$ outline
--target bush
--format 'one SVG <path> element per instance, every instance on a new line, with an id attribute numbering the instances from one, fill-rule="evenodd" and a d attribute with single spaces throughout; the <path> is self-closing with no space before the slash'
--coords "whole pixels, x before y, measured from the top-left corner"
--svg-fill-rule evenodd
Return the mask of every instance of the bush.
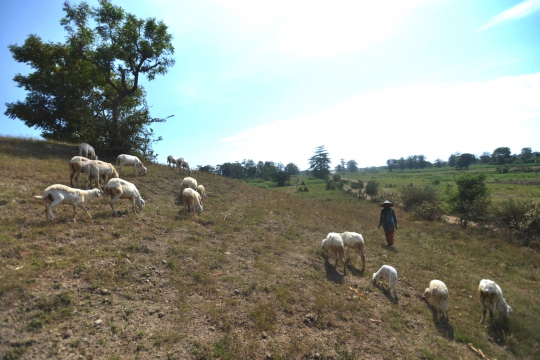
<path id="1" fill-rule="evenodd" d="M 429 185 L 423 186 L 413 186 L 403 187 L 400 194 L 400 200 L 404 205 L 404 211 L 411 211 L 415 208 L 422 205 L 424 203 L 433 204 L 439 201 L 438 196 L 436 191 L 433 187 Z"/>
<path id="2" fill-rule="evenodd" d="M 362 180 L 358 180 L 358 182 L 351 182 L 351 188 L 354 189 L 362 189 L 364 188 L 364 184 Z"/>
<path id="3" fill-rule="evenodd" d="M 439 185 L 440 185 L 440 181 L 439 179 L 436 179 L 432 180 L 432 185 L 436 186 Z"/>
<path id="4" fill-rule="evenodd" d="M 412 214 L 416 217 L 423 220 L 436 221 L 442 221 L 444 217 L 444 212 L 441 206 L 439 201 L 429 203 L 425 201 L 420 204 L 412 209 Z"/>
<path id="5" fill-rule="evenodd" d="M 335 190 L 336 188 L 336 187 L 335 183 L 333 179 L 328 179 L 328 181 L 326 183 L 326 190 Z"/>
<path id="6" fill-rule="evenodd" d="M 494 207 L 492 216 L 495 224 L 508 230 L 526 246 L 540 248 L 540 221 L 539 206 L 531 201 L 532 202 L 519 201 L 515 202 L 512 198 Z"/>
<path id="7" fill-rule="evenodd" d="M 337 183 L 341 181 L 341 176 L 338 174 L 334 174 L 332 178 L 335 183 Z"/>
<path id="8" fill-rule="evenodd" d="M 372 180 L 368 182 L 366 186 L 366 194 L 372 197 L 373 197 L 377 196 L 378 192 L 378 183 L 373 180 Z"/>

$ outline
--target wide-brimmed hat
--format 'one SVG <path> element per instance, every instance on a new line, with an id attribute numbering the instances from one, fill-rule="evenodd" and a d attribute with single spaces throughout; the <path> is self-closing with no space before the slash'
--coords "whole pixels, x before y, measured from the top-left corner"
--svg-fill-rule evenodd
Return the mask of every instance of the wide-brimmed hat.
<path id="1" fill-rule="evenodd" d="M 388 200 L 386 200 L 381 204 L 380 205 L 381 207 L 385 207 L 385 205 L 389 205 L 387 206 L 392 207 L 395 205 L 393 203 Z"/>

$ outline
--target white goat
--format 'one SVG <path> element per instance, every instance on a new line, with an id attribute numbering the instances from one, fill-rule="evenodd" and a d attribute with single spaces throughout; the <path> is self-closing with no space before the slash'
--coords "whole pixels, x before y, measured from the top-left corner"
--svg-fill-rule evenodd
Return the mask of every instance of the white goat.
<path id="1" fill-rule="evenodd" d="M 201 204 L 201 199 L 200 195 L 196 191 L 191 188 L 187 188 L 182 191 L 182 201 L 184 205 L 185 210 L 188 212 L 193 212 L 200 213 L 204 210 Z"/>
<path id="2" fill-rule="evenodd" d="M 193 190 L 197 190 L 197 186 L 198 186 L 196 179 L 195 179 L 191 177 L 185 177 L 182 181 L 180 189 L 180 193 L 182 194 L 184 189 L 188 188 L 192 188 Z"/>
<path id="3" fill-rule="evenodd" d="M 73 178 L 75 178 L 77 186 L 78 188 L 79 186 L 79 174 L 84 172 L 83 164 L 88 161 L 91 161 L 88 158 L 80 156 L 75 156 L 70 160 L 69 164 L 70 168 L 70 183 L 72 188 L 73 186 Z"/>
<path id="4" fill-rule="evenodd" d="M 175 167 L 177 163 L 177 159 L 171 155 L 170 154 L 167 158 L 167 162 L 169 167 L 171 167 L 172 164 L 172 167 Z"/>
<path id="5" fill-rule="evenodd" d="M 187 169 L 188 173 L 188 176 L 190 176 L 192 172 L 191 171 L 189 166 L 188 161 L 181 157 L 180 157 L 176 159 L 177 163 L 176 164 L 179 171 L 183 169 Z"/>
<path id="6" fill-rule="evenodd" d="M 91 216 L 84 204 L 93 198 L 98 198 L 102 195 L 100 189 L 84 190 L 75 189 L 64 185 L 58 184 L 47 187 L 42 196 L 34 196 L 35 199 L 43 200 L 46 207 L 46 216 L 47 220 L 52 222 L 54 218 L 52 211 L 52 208 L 62 203 L 70 204 L 73 205 L 74 213 L 74 217 L 73 221 L 76 222 L 77 211 L 77 207 L 80 206 L 84 209 L 91 219 Z"/>
<path id="7" fill-rule="evenodd" d="M 203 185 L 201 184 L 199 184 L 196 189 L 196 191 L 200 194 L 201 200 L 201 204 L 202 206 L 204 196 L 206 196 L 205 189 Z"/>
<path id="8" fill-rule="evenodd" d="M 118 178 L 113 179 L 109 180 L 108 184 L 105 186 L 104 191 L 105 195 L 109 195 L 111 199 L 110 204 L 114 216 L 118 215 L 113 204 L 119 199 L 130 199 L 132 203 L 133 211 L 135 213 L 142 211 L 145 206 L 145 202 L 140 195 L 139 191 L 134 184 L 122 179 Z M 136 204 L 139 210 L 138 212 L 136 209 Z"/>
<path id="9" fill-rule="evenodd" d="M 86 175 L 86 189 L 88 189 L 91 184 L 90 183 L 91 178 L 95 178 L 97 182 L 97 186 L 101 191 L 100 183 L 100 179 L 104 185 L 112 178 L 118 178 L 118 174 L 116 170 L 112 164 L 97 160 L 90 160 L 83 163 L 83 171 Z"/>
<path id="10" fill-rule="evenodd" d="M 147 173 L 147 169 L 139 159 L 138 157 L 130 155 L 122 154 L 118 156 L 116 160 L 116 164 L 118 168 L 118 172 L 120 173 L 122 167 L 126 165 L 133 165 L 134 169 L 134 175 L 136 175 L 136 169 L 139 168 L 139 175 L 146 175 Z"/>
<path id="11" fill-rule="evenodd" d="M 327 250 L 328 253 L 333 255 L 336 261 L 334 267 L 337 269 L 339 259 L 343 260 L 344 266 L 344 275 L 346 275 L 346 264 L 344 254 L 344 244 L 341 235 L 337 233 L 328 233 L 327 238 L 322 240 L 321 247 L 322 251 Z"/>
<path id="12" fill-rule="evenodd" d="M 364 244 L 364 240 L 361 234 L 354 232 L 345 232 L 341 234 L 344 245 L 350 249 L 357 250 L 362 262 L 362 270 L 366 269 L 365 268 Z"/>
<path id="13" fill-rule="evenodd" d="M 377 280 L 377 279 L 381 278 L 388 279 L 389 283 L 389 289 L 391 285 L 393 287 L 396 299 L 398 299 L 398 295 L 397 286 L 398 275 L 396 270 L 394 267 L 387 265 L 383 265 L 377 272 L 373 274 L 373 283 L 376 284 Z"/>
<path id="14" fill-rule="evenodd" d="M 79 146 L 79 156 L 83 156 L 91 160 L 98 160 L 98 158 L 93 147 L 90 145 L 86 143 L 81 143 Z"/>
<path id="15" fill-rule="evenodd" d="M 433 304 L 437 311 L 437 323 L 441 316 L 447 320 L 445 321 L 449 321 L 448 311 L 449 299 L 449 295 L 448 290 L 446 286 L 442 281 L 438 280 L 431 280 L 429 287 L 425 289 L 423 296 L 425 298 L 432 298 Z"/>
<path id="16" fill-rule="evenodd" d="M 504 320 L 508 320 L 509 317 L 513 309 L 508 305 L 503 297 L 503 293 L 501 288 L 494 281 L 487 279 L 482 279 L 479 284 L 478 292 L 480 301 L 483 306 L 483 312 L 482 317 L 480 323 L 484 323 L 486 312 L 489 308 L 489 313 L 492 324 L 494 325 L 493 311 L 496 306 Z"/>

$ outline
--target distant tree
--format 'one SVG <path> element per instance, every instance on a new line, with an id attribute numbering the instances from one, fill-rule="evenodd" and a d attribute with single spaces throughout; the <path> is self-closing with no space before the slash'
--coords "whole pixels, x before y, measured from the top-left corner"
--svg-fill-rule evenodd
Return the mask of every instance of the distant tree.
<path id="1" fill-rule="evenodd" d="M 291 177 L 286 171 L 282 170 L 278 170 L 274 175 L 273 177 L 273 181 L 276 181 L 279 188 L 280 187 L 285 186 L 285 184 L 289 181 Z"/>
<path id="2" fill-rule="evenodd" d="M 489 206 L 491 201 L 488 189 L 485 184 L 486 175 L 482 173 L 476 174 L 464 173 L 457 176 L 455 180 L 457 187 L 450 185 L 447 186 L 446 191 L 447 201 L 452 214 L 459 216 L 461 225 L 466 227 L 470 221 L 480 222 L 485 221 L 489 211 Z"/>
<path id="3" fill-rule="evenodd" d="M 223 176 L 232 178 L 237 179 L 244 179 L 245 177 L 245 170 L 241 163 L 237 163 L 239 162 L 231 163 L 228 162 L 217 166 L 218 168 L 217 173 Z"/>
<path id="4" fill-rule="evenodd" d="M 359 172 L 358 171 L 358 165 L 356 161 L 354 160 L 349 160 L 347 163 L 347 171 L 351 173 Z"/>
<path id="5" fill-rule="evenodd" d="M 315 154 L 309 159 L 310 165 L 309 169 L 314 177 L 321 179 L 326 179 L 330 173 L 330 165 L 331 159 L 329 158 L 329 154 L 324 148 L 324 146 L 318 146 L 315 151 Z"/>
<path id="6" fill-rule="evenodd" d="M 475 163 L 476 159 L 476 158 L 473 154 L 465 153 L 460 155 L 456 161 L 455 168 L 458 170 L 464 169 L 468 170 L 469 166 Z"/>
<path id="7" fill-rule="evenodd" d="M 427 166 L 426 161 L 426 159 L 424 155 L 418 155 L 418 168 L 423 169 Z"/>
<path id="8" fill-rule="evenodd" d="M 458 152 L 456 152 L 449 157 L 448 162 L 448 166 L 453 167 L 455 167 L 458 157 L 459 159 L 460 153 Z"/>
<path id="9" fill-rule="evenodd" d="M 492 154 L 492 163 L 500 165 L 502 165 L 510 162 L 511 154 L 510 148 L 508 147 L 499 147 L 494 150 Z"/>
<path id="10" fill-rule="evenodd" d="M 437 158 L 434 163 L 434 164 L 437 168 L 441 168 L 443 165 L 443 161 L 439 158 Z"/>
<path id="11" fill-rule="evenodd" d="M 245 158 L 242 164 L 245 170 L 245 175 L 247 179 L 255 179 L 257 176 L 257 166 L 253 160 L 251 159 L 245 160 Z"/>
<path id="12" fill-rule="evenodd" d="M 297 175 L 300 173 L 300 170 L 298 166 L 293 163 L 290 163 L 286 165 L 284 171 L 288 174 L 292 176 Z"/>
<path id="13" fill-rule="evenodd" d="M 343 173 L 344 169 L 343 171 L 343 168 L 341 164 L 338 164 L 334 169 L 335 172 L 338 173 Z"/>
<path id="14" fill-rule="evenodd" d="M 208 172 L 211 173 L 215 172 L 215 168 L 211 165 L 207 165 L 203 166 L 202 165 L 198 165 L 198 171 L 204 172 Z"/>
<path id="15" fill-rule="evenodd" d="M 483 152 L 479 158 L 481 164 L 488 164 L 491 160 L 491 154 L 488 152 Z"/>
<path id="16" fill-rule="evenodd" d="M 275 163 L 271 161 L 266 161 L 263 166 L 261 170 L 261 178 L 266 181 L 272 180 L 277 172 L 278 172 L 278 169 Z"/>
<path id="17" fill-rule="evenodd" d="M 344 158 L 340 159 L 341 171 L 341 173 L 344 173 L 346 170 L 346 163 L 344 159 L 342 159 Z"/>
<path id="18" fill-rule="evenodd" d="M 416 156 L 409 155 L 411 156 L 408 156 L 406 161 L 407 167 L 411 170 L 415 168 L 416 166 Z"/>
<path id="19" fill-rule="evenodd" d="M 406 161 L 402 156 L 398 161 L 398 165 L 400 170 L 403 171 L 404 171 L 404 170 L 406 166 Z"/>
<path id="20" fill-rule="evenodd" d="M 386 163 L 388 167 L 388 171 L 391 172 L 394 168 L 394 160 L 392 159 L 388 159 L 386 162 Z"/>
<path id="21" fill-rule="evenodd" d="M 526 160 L 532 157 L 532 149 L 529 147 L 525 148 L 522 148 L 521 153 L 521 158 Z"/>

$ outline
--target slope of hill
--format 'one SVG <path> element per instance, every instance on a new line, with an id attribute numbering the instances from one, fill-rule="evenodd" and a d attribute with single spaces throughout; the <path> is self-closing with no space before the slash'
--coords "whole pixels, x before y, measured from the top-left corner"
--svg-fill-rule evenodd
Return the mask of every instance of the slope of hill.
<path id="1" fill-rule="evenodd" d="M 114 218 L 107 199 L 94 199 L 88 206 L 93 219 L 80 212 L 78 222 L 72 223 L 72 208 L 62 205 L 55 208 L 55 223 L 46 224 L 43 204 L 31 198 L 53 183 L 69 184 L 68 160 L 78 152 L 74 145 L 10 138 L 0 138 L 0 311 L 0 355 L 5 359 L 73 358 L 262 359 L 378 359 L 385 358 L 470 359 L 479 358 L 466 344 L 471 343 L 488 356 L 502 359 L 537 358 L 540 339 L 539 256 L 536 252 L 510 244 L 493 232 L 439 223 L 409 222 L 398 208 L 400 222 L 395 249 L 386 248 L 381 230 L 371 231 L 377 224 L 380 207 L 344 194 L 340 200 L 320 201 L 260 188 L 207 173 L 194 172 L 194 177 L 208 189 L 203 213 L 198 216 L 185 213 L 177 195 L 183 175 L 162 165 L 148 164 L 148 176 L 134 176 L 132 169 L 123 169 L 123 178 L 136 184 L 147 204 L 142 214 L 132 214 L 130 202 L 122 199 L 117 206 L 123 216 Z M 347 230 L 363 233 L 366 243 L 366 271 L 361 273 L 358 256 L 353 256 L 345 277 L 340 266 L 337 271 L 321 256 L 320 243 L 328 232 Z M 481 278 L 493 279 L 502 287 L 507 301 L 515 309 L 508 325 L 496 314 L 496 326 L 478 325 L 482 311 L 475 292 Z M 431 279 L 443 279 L 450 291 L 450 323 L 435 323 L 435 310 L 420 297 Z M 383 263 L 395 266 L 399 273 L 400 300 L 395 301 L 385 285 L 372 285 L 371 276 Z"/>

